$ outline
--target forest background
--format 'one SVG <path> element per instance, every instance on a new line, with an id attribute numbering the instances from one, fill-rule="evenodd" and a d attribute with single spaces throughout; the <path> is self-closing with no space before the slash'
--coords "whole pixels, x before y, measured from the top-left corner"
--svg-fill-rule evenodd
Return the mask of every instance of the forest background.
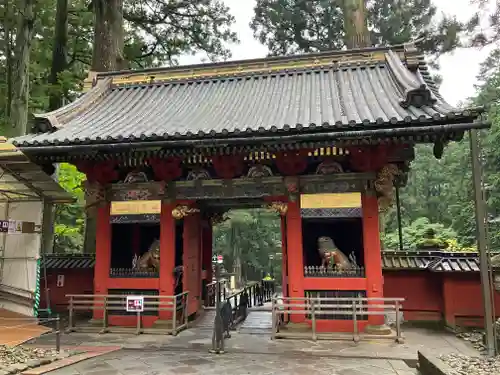
<path id="1" fill-rule="evenodd" d="M 239 41 L 233 31 L 234 19 L 223 2 L 215 0 L 0 0 L 0 133 L 10 137 L 30 132 L 29 121 L 31 114 L 55 109 L 77 98 L 89 70 L 104 71 L 175 65 L 183 55 L 203 52 L 209 61 L 225 60 L 231 58 L 230 45 Z M 495 46 L 500 39 L 499 0 L 494 8 L 485 6 L 486 0 L 476 0 L 477 10 L 466 23 L 440 14 L 430 0 L 257 0 L 251 25 L 255 37 L 267 47 L 270 55 L 282 55 L 368 45 L 389 45 L 418 40 L 439 81 L 438 57 L 459 47 L 478 48 L 488 45 L 493 47 L 490 55 L 481 66 L 477 95 L 464 104 L 485 106 L 492 128 L 480 135 L 491 250 L 500 252 L 500 141 L 500 49 Z M 407 186 L 400 189 L 404 249 L 415 250 L 424 233 L 430 228 L 449 251 L 476 251 L 474 210 L 469 147 L 466 136 L 462 142 L 449 144 L 440 160 L 435 159 L 430 148 L 418 145 Z M 232 212 L 230 220 L 216 227 L 214 239 L 215 252 L 225 255 L 226 263 L 231 264 L 236 260 L 257 272 L 266 272 L 282 251 L 279 219 L 260 210 Z M 75 204 L 56 206 L 54 252 L 78 253 L 93 247 L 83 246 L 92 228 L 84 209 L 83 176 L 70 164 L 59 164 L 56 177 L 63 187 L 79 198 Z M 382 240 L 384 249 L 399 249 L 396 212 L 394 207 L 382 216 Z"/>

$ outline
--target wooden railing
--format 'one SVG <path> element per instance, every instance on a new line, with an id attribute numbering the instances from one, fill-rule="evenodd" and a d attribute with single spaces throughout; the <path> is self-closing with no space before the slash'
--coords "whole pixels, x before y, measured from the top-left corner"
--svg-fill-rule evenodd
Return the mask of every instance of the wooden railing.
<path id="1" fill-rule="evenodd" d="M 320 266 L 305 266 L 304 269 L 304 277 L 313 277 L 336 278 L 365 278 L 365 271 L 364 267 L 355 267 L 351 269 L 342 271 L 331 268 L 324 267 Z"/>
<path id="2" fill-rule="evenodd" d="M 269 302 L 271 301 L 275 291 L 275 280 L 262 280 L 259 282 L 250 282 L 242 289 L 229 295 L 221 291 L 221 302 L 230 304 L 232 312 L 232 322 L 229 327 L 233 329 L 235 325 L 246 319 L 247 315 L 247 310 L 253 306 L 263 306 L 265 302 Z M 211 310 L 215 309 L 215 299 L 216 293 L 214 292 L 214 297 L 209 301 L 214 304 L 205 305 L 205 310 Z M 212 288 L 215 290 L 215 281 Z"/>
<path id="3" fill-rule="evenodd" d="M 80 295 L 70 294 L 66 295 L 69 299 L 69 318 L 67 332 L 73 332 L 77 330 L 83 330 L 89 327 L 75 327 L 75 313 L 83 311 L 102 311 L 103 317 L 100 333 L 110 332 L 117 329 L 114 327 L 110 327 L 108 321 L 109 315 L 120 313 L 126 310 L 126 301 L 127 295 L 100 295 L 86 294 Z M 142 321 L 143 313 L 149 312 L 154 312 L 167 311 L 171 312 L 170 327 L 166 329 L 168 334 L 176 335 L 180 331 L 187 328 L 188 324 L 188 315 L 187 311 L 188 291 L 174 296 L 144 295 L 144 312 L 136 312 L 137 323 L 135 328 L 130 328 L 137 334 L 143 333 Z M 123 332 L 125 327 L 119 327 L 119 331 Z"/>
<path id="4" fill-rule="evenodd" d="M 401 331 L 401 317 L 400 312 L 404 298 L 323 298 L 319 297 L 313 298 L 304 298 L 278 297 L 276 294 L 272 299 L 272 339 L 281 338 L 307 338 L 311 337 L 313 341 L 320 339 L 339 339 L 346 338 L 346 334 L 326 333 L 321 333 L 317 332 L 317 321 L 318 315 L 334 315 L 343 314 L 352 316 L 353 331 L 351 339 L 356 343 L 363 339 L 381 338 L 386 339 L 393 339 L 400 343 L 404 343 L 404 338 Z M 360 316 L 376 315 L 385 317 L 388 312 L 394 312 L 396 317 L 395 328 L 395 332 L 389 335 L 384 335 L 364 334 L 358 331 L 358 321 Z M 311 332 L 295 332 L 282 329 L 288 316 L 293 314 L 308 315 L 311 321 Z"/>

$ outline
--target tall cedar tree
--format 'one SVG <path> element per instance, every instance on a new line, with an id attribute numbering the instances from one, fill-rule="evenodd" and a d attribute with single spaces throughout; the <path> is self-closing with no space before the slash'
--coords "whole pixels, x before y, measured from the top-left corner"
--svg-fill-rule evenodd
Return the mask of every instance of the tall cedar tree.
<path id="1" fill-rule="evenodd" d="M 29 84 L 29 75 L 30 53 L 33 37 L 35 17 L 34 14 L 34 0 L 21 0 L 19 4 L 19 9 L 17 15 L 17 32 L 15 42 L 14 56 L 13 79 L 10 116 L 9 122 L 11 127 L 7 130 L 7 134 L 11 136 L 26 134 L 28 118 Z"/>
<path id="2" fill-rule="evenodd" d="M 394 45 L 422 38 L 421 46 L 426 53 L 436 55 L 452 50 L 459 45 L 459 37 L 466 27 L 455 19 L 443 16 L 437 23 L 437 10 L 430 0 L 400 0 L 396 2 L 392 0 L 257 0 L 254 16 L 250 25 L 256 38 L 267 46 L 271 55 L 290 54 L 301 52 L 313 52 L 325 50 L 336 50 L 352 46 L 352 42 L 347 36 L 356 24 L 364 21 L 358 16 L 363 14 L 363 8 L 366 8 L 366 21 L 370 36 L 370 45 Z"/>

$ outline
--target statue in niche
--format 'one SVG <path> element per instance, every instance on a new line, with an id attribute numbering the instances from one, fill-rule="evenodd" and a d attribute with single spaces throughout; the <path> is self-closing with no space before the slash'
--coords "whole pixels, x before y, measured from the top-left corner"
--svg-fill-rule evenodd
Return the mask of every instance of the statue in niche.
<path id="1" fill-rule="evenodd" d="M 247 175 L 248 178 L 256 178 L 271 177 L 273 176 L 273 172 L 269 166 L 260 164 L 257 164 L 249 168 Z"/>
<path id="2" fill-rule="evenodd" d="M 160 241 L 157 239 L 155 239 L 150 246 L 148 251 L 136 260 L 136 269 L 143 271 L 154 271 L 158 272 L 160 268 Z"/>
<path id="3" fill-rule="evenodd" d="M 190 171 L 189 172 L 186 179 L 188 181 L 204 180 L 211 179 L 211 176 L 208 170 L 202 168 L 198 168 Z"/>
<path id="4" fill-rule="evenodd" d="M 316 170 L 316 174 L 322 175 L 326 175 L 338 173 L 343 173 L 343 169 L 341 164 L 333 160 L 329 159 L 327 159 L 319 164 Z"/>
<path id="5" fill-rule="evenodd" d="M 141 171 L 132 171 L 127 174 L 127 175 L 124 180 L 125 185 L 126 184 L 137 183 L 148 182 L 148 178 L 145 172 Z"/>
<path id="6" fill-rule="evenodd" d="M 348 258 L 343 252 L 339 250 L 330 237 L 318 237 L 318 251 L 322 260 L 321 266 L 326 269 L 333 261 L 334 266 L 337 271 L 344 271 L 352 269 L 353 267 L 352 263 L 350 262 Z"/>

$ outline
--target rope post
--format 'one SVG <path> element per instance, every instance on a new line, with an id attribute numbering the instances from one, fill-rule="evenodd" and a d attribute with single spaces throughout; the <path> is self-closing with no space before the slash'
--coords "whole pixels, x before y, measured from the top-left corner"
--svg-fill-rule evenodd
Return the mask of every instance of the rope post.
<path id="1" fill-rule="evenodd" d="M 400 344 L 404 343 L 404 340 L 402 336 L 401 330 L 400 311 L 400 302 L 396 300 L 395 303 L 396 323 L 396 342 Z"/>
<path id="2" fill-rule="evenodd" d="M 313 341 L 317 341 L 316 324 L 316 314 L 315 303 L 315 299 L 310 299 L 311 307 L 311 312 L 312 330 L 312 339 Z"/>
<path id="3" fill-rule="evenodd" d="M 141 312 L 139 311 L 137 311 L 137 322 L 136 331 L 136 335 L 139 335 L 141 332 Z"/>
<path id="4" fill-rule="evenodd" d="M 177 321 L 177 296 L 174 296 L 173 299 L 173 304 L 172 323 L 172 334 L 175 336 L 177 333 L 177 329 L 176 325 Z"/>
<path id="5" fill-rule="evenodd" d="M 357 320 L 357 307 L 356 300 L 353 300 L 352 303 L 352 319 L 354 327 L 353 328 L 353 341 L 356 343 L 360 342 L 359 341 L 358 323 Z"/>
<path id="6" fill-rule="evenodd" d="M 272 321 L 272 329 L 271 340 L 274 340 L 276 337 L 276 333 L 277 329 L 276 324 L 276 302 L 274 298 L 273 298 L 271 302 L 272 306 L 271 305 Z"/>
<path id="7" fill-rule="evenodd" d="M 70 296 L 69 305 L 68 310 L 69 308 L 68 326 L 68 332 L 72 332 L 72 331 L 74 327 L 73 314 L 74 314 L 73 303 L 73 296 Z"/>
<path id="8" fill-rule="evenodd" d="M 103 299 L 103 325 L 101 333 L 106 333 L 108 329 L 108 321 L 107 296 L 104 296 Z"/>
<path id="9" fill-rule="evenodd" d="M 60 317 L 59 314 L 57 314 L 56 319 L 56 350 L 59 354 L 60 350 L 61 342 L 60 321 Z"/>
<path id="10" fill-rule="evenodd" d="M 188 298 L 188 293 L 185 293 L 183 297 L 183 303 L 184 315 L 183 313 L 184 318 L 184 322 L 185 328 L 183 329 L 187 329 L 188 327 L 188 302 L 187 304 Z"/>

